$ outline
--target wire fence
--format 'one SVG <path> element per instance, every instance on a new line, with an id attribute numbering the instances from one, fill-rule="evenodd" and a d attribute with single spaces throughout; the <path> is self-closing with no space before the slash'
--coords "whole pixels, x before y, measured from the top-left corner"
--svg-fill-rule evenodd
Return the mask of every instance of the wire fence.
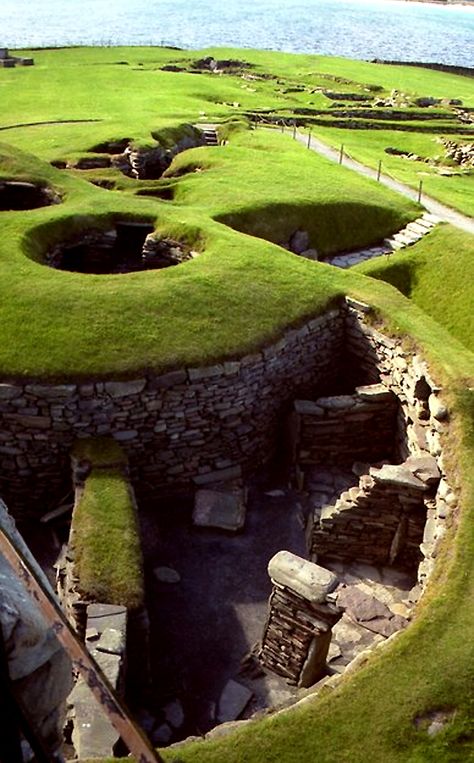
<path id="1" fill-rule="evenodd" d="M 260 125 L 269 128 L 277 129 L 284 133 L 291 129 L 294 139 L 297 139 L 298 129 L 296 120 L 286 120 L 280 117 L 270 118 L 260 114 L 253 117 L 254 130 Z M 338 152 L 338 164 L 343 165 L 345 158 L 363 166 L 361 162 L 351 155 L 343 143 L 341 143 L 339 149 L 329 146 L 328 148 Z M 379 158 L 376 170 L 376 182 L 382 182 L 382 175 L 398 183 L 402 183 L 397 179 L 383 166 L 383 160 Z M 418 187 L 415 191 L 418 203 L 421 203 L 423 192 L 423 180 L 419 179 Z M 307 140 L 307 148 L 315 150 L 311 143 L 313 135 L 311 126 L 310 125 Z M 299 133 L 302 137 L 305 133 Z M 365 168 L 369 170 L 374 168 Z"/>

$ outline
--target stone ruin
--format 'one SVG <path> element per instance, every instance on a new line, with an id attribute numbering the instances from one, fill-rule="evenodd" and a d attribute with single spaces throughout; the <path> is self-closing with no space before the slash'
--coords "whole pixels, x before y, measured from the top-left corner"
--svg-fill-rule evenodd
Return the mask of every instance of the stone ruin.
<path id="1" fill-rule="evenodd" d="M 9 54 L 8 48 L 0 48 L 0 68 L 14 68 L 17 64 L 21 66 L 30 66 L 34 65 L 34 58 L 16 57 Z"/>
<path id="2" fill-rule="evenodd" d="M 60 196 L 50 188 L 33 183 L 24 181 L 12 180 L 0 180 L 0 211 L 28 210 L 55 204 L 61 201 Z"/>
<path id="3" fill-rule="evenodd" d="M 285 432 L 285 441 L 297 485 L 307 496 L 309 511 L 306 527 L 307 559 L 282 550 L 272 559 L 268 568 L 273 587 L 267 617 L 253 661 L 298 689 L 326 682 L 332 686 L 355 660 L 352 654 L 341 661 L 339 628 L 350 629 L 362 624 L 374 637 L 365 650 L 374 650 L 408 623 L 405 604 L 391 610 L 363 587 L 344 584 L 344 564 L 358 564 L 361 569 L 392 567 L 397 575 L 408 574 L 423 589 L 432 571 L 449 512 L 456 499 L 442 468 L 442 438 L 450 418 L 426 363 L 368 324 L 367 306 L 348 299 L 342 307 L 311 322 L 311 327 L 293 332 L 292 336 L 265 350 L 260 362 L 261 384 L 275 374 L 275 365 L 288 353 L 288 365 L 279 367 L 278 375 L 295 372 L 295 352 L 301 352 L 301 342 L 316 342 L 312 356 L 318 358 L 318 370 L 327 354 L 325 370 L 337 394 L 294 397 Z M 198 533 L 216 526 L 227 532 L 244 531 L 246 494 L 242 484 L 242 468 L 220 455 L 214 471 L 205 468 L 193 476 L 195 497 L 194 522 Z M 237 408 L 236 385 L 251 368 L 251 381 L 255 385 L 255 358 L 210 369 L 194 369 L 187 382 L 181 370 L 156 383 L 152 395 L 175 396 L 181 384 L 184 393 L 205 391 L 205 407 L 209 407 L 209 394 L 229 383 L 229 400 L 218 410 L 239 427 L 240 442 L 245 435 L 242 405 Z M 215 718 L 221 723 L 232 719 L 229 707 L 238 707 L 237 716 L 248 706 L 253 691 L 231 679 L 222 693 Z M 108 405 L 125 403 L 127 412 L 135 394 L 143 399 L 146 382 L 107 382 Z M 92 622 L 88 624 L 90 647 L 110 655 L 107 639 Z M 78 705 L 83 708 L 86 725 L 90 721 L 86 688 L 78 688 Z M 128 429 L 119 439 L 132 446 L 138 434 Z M 88 754 L 96 753 L 84 737 L 76 743 Z M 125 661 L 123 647 L 116 645 L 114 664 Z M 28 386 L 24 395 L 42 395 L 44 388 Z M 207 445 L 200 434 L 195 445 L 202 456 Z M 181 472 L 173 459 L 170 468 L 173 481 Z M 346 380 L 345 388 L 336 388 L 342 367 Z M 76 390 L 64 387 L 60 391 L 67 401 Z M 343 353 L 343 365 L 334 368 L 335 354 Z M 167 744 L 163 736 L 163 727 L 156 729 L 157 741 Z M 194 441 L 186 440 L 188 464 Z M 3 384 L 7 403 L 14 390 Z M 196 403 L 193 397 L 193 425 L 197 426 Z M 352 470 L 352 480 L 345 484 L 343 476 Z M 153 415 L 152 407 L 145 416 L 148 426 Z M 308 352 L 304 351 L 299 362 L 308 362 Z M 314 471 L 318 474 L 316 491 L 312 482 Z M 331 634 L 336 634 L 336 644 L 331 644 Z M 409 592 L 415 602 L 420 594 Z M 173 737 L 167 724 L 168 741 Z M 328 475 L 336 475 L 329 486 Z M 32 417 L 24 423 L 33 427 Z M 308 379 L 316 373 L 308 369 Z M 242 384 L 237 394 L 242 398 Z"/>
<path id="4" fill-rule="evenodd" d="M 114 228 L 104 231 L 92 230 L 81 234 L 72 240 L 58 244 L 47 253 L 46 262 L 51 267 L 72 272 L 96 274 L 120 274 L 153 269 L 161 269 L 181 264 L 197 255 L 189 247 L 171 238 L 156 236 L 153 224 L 128 221 L 117 221 Z"/>

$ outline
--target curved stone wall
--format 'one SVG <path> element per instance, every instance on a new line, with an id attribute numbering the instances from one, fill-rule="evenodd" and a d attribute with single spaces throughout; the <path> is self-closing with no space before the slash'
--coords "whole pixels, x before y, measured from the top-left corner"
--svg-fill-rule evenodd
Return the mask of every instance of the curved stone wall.
<path id="1" fill-rule="evenodd" d="M 278 429 L 291 402 L 297 396 L 311 396 L 328 388 L 335 380 L 344 340 L 343 310 L 335 309 L 286 334 L 282 339 L 262 351 L 238 360 L 204 368 L 187 368 L 156 376 L 150 374 L 134 380 L 71 384 L 0 384 L 0 493 L 15 512 L 45 512 L 65 488 L 69 473 L 69 451 L 76 437 L 112 436 L 122 444 L 130 461 L 132 478 L 142 491 L 148 487 L 152 491 L 163 485 L 207 482 L 234 477 L 271 456 Z"/>

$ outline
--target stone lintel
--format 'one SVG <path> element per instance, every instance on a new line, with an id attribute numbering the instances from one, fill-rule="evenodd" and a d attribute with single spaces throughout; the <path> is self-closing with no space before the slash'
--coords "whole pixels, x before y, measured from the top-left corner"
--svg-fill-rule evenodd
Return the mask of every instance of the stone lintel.
<path id="1" fill-rule="evenodd" d="M 223 469 L 205 473 L 194 477 L 193 480 L 196 485 L 206 485 L 218 482 L 226 482 L 240 477 L 242 472 L 241 465 L 230 467 Z"/>
<path id="2" fill-rule="evenodd" d="M 309 400 L 294 400 L 294 409 L 296 413 L 306 415 L 311 415 L 321 417 L 324 415 L 324 410 L 316 402 Z"/>
<path id="3" fill-rule="evenodd" d="M 397 487 L 401 489 L 407 488 L 424 492 L 427 490 L 427 486 L 419 479 L 412 472 L 409 468 L 404 465 L 395 465 L 387 464 L 379 469 L 371 467 L 369 473 L 378 484 Z"/>
<path id="4" fill-rule="evenodd" d="M 286 550 L 282 550 L 271 559 L 268 565 L 268 572 L 271 578 L 275 583 L 287 587 L 308 601 L 314 603 L 320 603 L 324 601 L 327 594 L 333 591 L 339 581 L 333 573 Z"/>
<path id="5" fill-rule="evenodd" d="M 382 399 L 384 400 L 393 397 L 393 393 L 383 384 L 379 383 L 378 384 L 366 385 L 356 387 L 356 392 L 359 397 L 365 400 L 372 401 L 375 399 Z"/>

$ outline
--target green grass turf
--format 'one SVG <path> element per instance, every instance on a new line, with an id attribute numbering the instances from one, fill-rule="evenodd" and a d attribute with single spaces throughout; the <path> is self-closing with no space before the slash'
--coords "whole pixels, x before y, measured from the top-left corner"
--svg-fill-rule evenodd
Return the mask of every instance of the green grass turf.
<path id="1" fill-rule="evenodd" d="M 376 241 L 417 216 L 417 205 L 361 177 L 310 153 L 287 136 L 262 134 L 258 131 L 235 136 L 235 142 L 217 149 L 200 148 L 179 155 L 169 174 L 185 170 L 188 162 L 205 170 L 176 177 L 176 204 L 98 188 L 29 157 L 3 149 L 0 175 L 46 180 L 64 194 L 64 203 L 31 211 L 2 213 L 3 236 L 0 242 L 0 312 L 0 362 L 4 376 L 43 376 L 54 378 L 131 375 L 150 369 L 166 369 L 185 364 L 201 364 L 251 351 L 280 335 L 285 328 L 321 311 L 345 289 L 345 275 L 295 256 L 254 236 L 280 241 L 302 224 L 307 227 L 315 243 L 324 253 Z M 172 269 L 106 276 L 57 271 L 42 263 L 47 247 L 85 228 L 105 226 L 110 220 L 126 218 L 155 222 L 159 230 L 187 241 L 202 254 L 196 259 Z M 233 224 L 251 235 L 244 236 L 228 227 Z"/>
<path id="2" fill-rule="evenodd" d="M 121 605 L 133 610 L 141 606 L 144 598 L 143 564 L 136 511 L 129 484 L 124 473 L 126 459 L 120 447 L 115 441 L 104 438 L 93 440 L 79 440 L 73 449 L 73 455 L 80 460 L 88 460 L 93 469 L 85 481 L 84 490 L 75 504 L 71 526 L 71 534 L 76 573 L 78 578 L 80 591 L 87 599 L 104 603 Z"/>
<path id="3" fill-rule="evenodd" d="M 178 122 L 225 118 L 242 112 L 272 108 L 285 114 L 302 107 L 326 108 L 328 120 L 333 114 L 331 107 L 335 103 L 324 96 L 321 89 L 374 95 L 370 88 L 381 87 L 380 96 L 385 97 L 395 89 L 412 100 L 417 96 L 430 96 L 443 99 L 443 103 L 431 110 L 454 114 L 448 100 L 460 98 L 465 106 L 474 106 L 474 86 L 471 78 L 418 68 L 382 65 L 337 58 L 222 48 L 191 52 L 157 48 L 78 48 L 70 49 L 34 51 L 35 67 L 0 70 L 0 91 L 3 95 L 2 128 L 35 121 L 36 125 L 3 130 L 3 140 L 50 160 L 72 156 L 108 139 L 130 137 L 140 144 L 150 144 L 154 133 L 168 129 Z M 416 185 L 421 177 L 426 180 L 426 190 L 441 201 L 472 215 L 472 177 L 439 177 L 426 165 L 419 166 L 382 153 L 387 144 L 403 147 L 415 143 L 421 155 L 430 155 L 437 134 L 417 134 L 417 124 L 428 126 L 425 122 L 414 123 L 412 132 L 354 130 L 320 127 L 317 134 L 338 146 L 344 141 L 357 158 L 373 166 L 383 157 L 386 169 L 409 184 Z M 244 60 L 254 65 L 246 74 L 272 74 L 275 79 L 249 80 L 237 76 L 164 72 L 159 68 L 170 62 L 185 65 L 207 55 Z M 63 120 L 97 120 L 74 125 Z M 443 126 L 433 120 L 433 129 L 439 131 Z"/>
<path id="4" fill-rule="evenodd" d="M 445 449 L 448 480 L 459 489 L 460 500 L 438 559 L 436 574 L 410 628 L 392 646 L 334 692 L 289 715 L 256 722 L 231 737 L 162 753 L 165 759 L 193 763 L 260 763 L 313 761 L 351 763 L 419 763 L 469 760 L 473 753 L 473 686 L 474 474 L 474 356 L 468 348 L 469 309 L 451 310 L 463 327 L 446 322 L 448 291 L 472 278 L 471 237 L 462 237 L 448 228 L 432 234 L 414 251 L 417 261 L 409 275 L 394 279 L 395 285 L 410 284 L 409 300 L 389 284 L 363 274 L 301 260 L 276 246 L 301 218 L 322 251 L 334 249 L 416 216 L 418 207 L 315 157 L 286 137 L 257 134 L 235 135 L 223 149 L 199 149 L 178 157 L 163 181 L 134 183 L 111 173 L 61 173 L 24 155 L 15 158 L 12 149 L 3 150 L 1 176 L 44 179 L 64 193 L 64 205 L 23 213 L 0 213 L 3 224 L 0 245 L 0 365 L 3 377 L 37 375 L 49 377 L 127 375 L 149 368 L 158 369 L 231 357 L 260 346 L 347 293 L 371 303 L 395 334 L 416 343 L 442 382 L 453 413 L 450 440 Z M 81 125 L 46 125 L 5 130 L 1 137 L 48 160 L 87 151 L 102 140 L 127 136 L 144 143 L 159 129 L 165 137 L 178 123 L 198 121 L 203 110 L 212 118 L 227 118 L 243 109 L 295 107 L 328 102 L 322 94 L 309 92 L 313 87 L 362 91 L 368 83 L 420 95 L 463 99 L 466 105 L 474 105 L 471 79 L 406 67 L 388 67 L 346 60 L 251 51 L 206 51 L 221 57 L 243 57 L 282 79 L 248 83 L 238 78 L 162 73 L 154 69 L 170 60 L 197 58 L 205 54 L 153 49 L 82 49 L 36 52 L 36 68 L 0 71 L 0 87 L 7 98 L 2 124 L 75 118 L 103 120 Z M 46 246 L 72 230 L 122 217 L 155 221 L 160 231 L 185 239 L 203 254 L 192 262 L 164 272 L 98 277 L 56 272 L 39 263 Z M 96 499 L 112 513 L 117 502 L 126 505 L 123 487 L 102 471 L 86 514 L 95 517 Z M 455 709 L 454 720 L 433 739 L 413 724 L 416 716 L 438 708 Z M 173 203 L 133 195 L 133 190 L 169 186 L 176 190 Z M 450 262 L 461 249 L 461 264 L 454 279 L 435 279 L 430 269 L 436 257 L 451 278 Z M 122 191 L 99 191 L 81 178 L 101 176 L 114 177 Z M 421 295 L 446 306 L 438 310 L 419 301 Z M 462 205 L 470 192 L 467 186 L 458 203 L 451 192 L 451 203 Z M 306 84 L 301 92 L 281 92 L 295 84 Z M 412 133 L 395 133 L 404 140 L 415 140 Z M 427 138 L 418 135 L 420 151 Z"/>
<path id="5" fill-rule="evenodd" d="M 377 258 L 357 266 L 357 271 L 369 276 L 386 281 L 396 287 L 403 294 L 411 299 L 426 313 L 434 318 L 469 349 L 474 352 L 474 281 L 471 276 L 474 262 L 474 237 L 450 226 L 444 225 L 436 229 L 415 245 L 388 257 Z"/>
<path id="6" fill-rule="evenodd" d="M 390 130 L 350 130 L 332 127 L 319 126 L 313 129 L 313 134 L 320 139 L 337 148 L 343 144 L 348 155 L 364 164 L 376 169 L 380 160 L 382 161 L 382 171 L 414 188 L 418 188 L 421 180 L 423 184 L 423 192 L 445 204 L 469 216 L 474 216 L 474 171 L 454 166 L 448 167 L 455 173 L 451 176 L 443 176 L 439 174 L 438 169 L 424 162 L 414 161 L 385 153 L 385 148 L 392 147 L 424 157 L 444 157 L 444 152 L 439 140 L 440 135 Z M 465 136 L 448 135 L 447 138 L 460 142 L 469 142 Z M 446 166 L 452 165 L 446 161 Z"/>

